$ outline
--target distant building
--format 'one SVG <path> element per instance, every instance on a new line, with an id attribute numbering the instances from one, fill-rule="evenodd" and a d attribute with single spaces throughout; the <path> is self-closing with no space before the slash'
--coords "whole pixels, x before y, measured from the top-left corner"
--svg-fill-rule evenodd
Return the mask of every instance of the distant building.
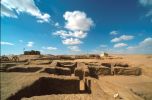
<path id="1" fill-rule="evenodd" d="M 101 57 L 97 54 L 89 54 L 88 57 L 91 58 L 99 58 Z"/>
<path id="2" fill-rule="evenodd" d="M 100 57 L 107 57 L 108 55 L 108 53 L 103 52 L 105 53 L 100 54 Z"/>
<path id="3" fill-rule="evenodd" d="M 32 51 L 24 51 L 24 55 L 40 55 L 40 51 L 30 50 Z"/>

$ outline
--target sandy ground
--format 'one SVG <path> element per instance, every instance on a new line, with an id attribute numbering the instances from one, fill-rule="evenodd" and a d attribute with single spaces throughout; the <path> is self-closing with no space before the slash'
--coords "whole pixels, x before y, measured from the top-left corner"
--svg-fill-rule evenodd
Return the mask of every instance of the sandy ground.
<path id="1" fill-rule="evenodd" d="M 120 62 L 129 64 L 131 68 L 132 67 L 138 67 L 142 68 L 142 75 L 138 76 L 125 76 L 121 75 L 117 76 L 100 76 L 99 79 L 91 78 L 91 90 L 92 90 L 91 94 L 62 94 L 54 95 L 56 94 L 51 95 L 33 96 L 29 98 L 21 98 L 24 100 L 114 100 L 114 94 L 119 94 L 119 98 L 117 99 L 126 100 L 152 100 L 152 55 L 114 55 L 110 58 L 104 58 L 100 60 L 94 59 L 78 59 L 73 61 L 82 62 L 94 62 L 99 63 L 106 62 L 110 63 L 115 62 L 121 63 Z M 14 93 L 22 88 L 31 84 L 40 77 L 45 76 L 49 76 L 49 74 L 42 73 L 36 72 L 32 73 L 28 73 L 10 72 L 12 73 L 5 72 L 1 72 L 1 100 L 4 100 Z"/>

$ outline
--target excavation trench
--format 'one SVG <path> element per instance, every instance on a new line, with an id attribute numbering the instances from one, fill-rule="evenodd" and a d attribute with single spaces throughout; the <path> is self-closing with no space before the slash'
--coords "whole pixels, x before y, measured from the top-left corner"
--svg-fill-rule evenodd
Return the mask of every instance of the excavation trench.
<path id="1" fill-rule="evenodd" d="M 80 90 L 80 81 L 77 77 L 71 78 L 63 78 L 47 77 L 42 77 L 40 78 L 32 84 L 29 86 L 27 86 L 23 88 L 17 92 L 13 95 L 6 99 L 9 100 L 19 100 L 24 97 L 28 98 L 34 96 L 48 95 L 55 94 L 75 94 L 90 93 L 91 90 L 89 88 L 89 92 L 88 89 L 88 87 L 84 87 L 87 88 L 86 90 Z"/>
<path id="2" fill-rule="evenodd" d="M 69 68 L 71 71 L 71 73 L 74 73 L 75 68 L 77 67 L 77 63 L 67 62 L 57 62 L 57 65 L 56 66 L 65 68 Z"/>
<path id="3" fill-rule="evenodd" d="M 22 72 L 26 73 L 31 72 L 35 72 L 43 68 L 39 67 L 25 67 L 27 68 L 23 67 L 12 67 L 14 68 L 10 68 L 5 71 L 8 72 Z"/>

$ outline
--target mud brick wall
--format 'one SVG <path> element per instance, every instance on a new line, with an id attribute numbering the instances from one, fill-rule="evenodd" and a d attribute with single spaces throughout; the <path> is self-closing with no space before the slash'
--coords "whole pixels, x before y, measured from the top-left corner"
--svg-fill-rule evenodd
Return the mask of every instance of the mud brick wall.
<path id="1" fill-rule="evenodd" d="M 51 92 L 51 89 L 53 93 L 58 93 L 56 94 L 60 93 L 58 94 L 62 93 L 60 94 L 65 93 L 78 93 L 80 89 L 80 81 L 77 79 L 65 79 L 51 78 L 48 77 L 48 78 L 43 77 L 45 78 L 41 78 L 40 81 L 42 83 L 40 83 L 42 86 L 42 90 L 46 91 L 45 90 L 47 87 L 48 89 L 47 88 L 48 92 L 50 90 Z"/>
<path id="2" fill-rule="evenodd" d="M 52 68 L 46 68 L 42 71 L 40 72 L 43 73 L 45 72 L 46 73 L 52 74 L 56 74 L 55 69 L 55 67 L 50 67 Z"/>
<path id="3" fill-rule="evenodd" d="M 55 66 L 55 70 L 56 74 L 61 75 L 71 75 L 72 74 L 70 69 L 68 68 L 56 67 Z"/>
<path id="4" fill-rule="evenodd" d="M 84 73 L 83 69 L 80 68 L 76 68 L 74 73 L 76 77 L 77 75 L 81 81 L 84 77 Z"/>
<path id="5" fill-rule="evenodd" d="M 77 62 L 77 67 L 78 69 L 82 69 L 84 72 L 84 76 L 87 76 L 85 77 L 89 76 L 89 71 L 88 67 L 85 63 L 79 62 L 78 64 Z"/>
<path id="6" fill-rule="evenodd" d="M 89 71 L 89 75 L 93 77 L 98 78 L 100 74 L 101 75 L 111 75 L 111 68 L 106 67 L 97 65 L 88 65 Z"/>
<path id="7" fill-rule="evenodd" d="M 60 67 L 69 68 L 70 69 L 73 74 L 76 67 L 77 67 L 77 63 L 75 62 L 76 63 L 68 62 L 57 62 L 57 65 L 56 66 Z"/>
<path id="8" fill-rule="evenodd" d="M 32 84 L 28 86 L 24 87 L 20 90 L 8 98 L 6 99 L 9 100 L 21 100 L 21 98 L 26 97 L 39 96 L 43 95 L 58 94 L 70 94 L 79 93 L 80 91 L 80 83 L 78 79 L 76 78 L 70 79 L 72 78 L 68 79 L 60 78 L 46 77 L 42 77 L 36 81 Z"/>
<path id="9" fill-rule="evenodd" d="M 98 73 L 100 75 L 110 75 L 111 73 L 111 69 L 107 67 L 101 66 L 100 67 Z"/>
<path id="10" fill-rule="evenodd" d="M 125 68 L 119 67 L 114 67 L 114 74 L 117 75 L 141 75 L 142 73 L 142 69 L 137 67 L 129 67 Z"/>
<path id="11" fill-rule="evenodd" d="M 20 66 L 22 67 L 15 67 L 9 68 L 8 67 L 7 72 L 35 72 L 43 68 L 39 67 L 26 67 L 28 68 L 24 67 Z"/>

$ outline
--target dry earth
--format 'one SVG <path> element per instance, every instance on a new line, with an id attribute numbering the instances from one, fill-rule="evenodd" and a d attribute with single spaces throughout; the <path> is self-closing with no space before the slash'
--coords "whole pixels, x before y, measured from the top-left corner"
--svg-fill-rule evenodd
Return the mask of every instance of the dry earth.
<path id="1" fill-rule="evenodd" d="M 100 64 L 104 62 L 109 63 L 126 63 L 130 65 L 130 67 L 138 67 L 142 68 L 142 75 L 138 76 L 132 76 L 134 75 L 128 76 L 118 75 L 110 76 L 112 75 L 105 76 L 101 76 L 97 79 L 89 77 L 87 78 L 91 79 L 91 94 L 87 93 L 69 94 L 56 94 L 36 95 L 28 98 L 24 97 L 23 96 L 22 100 L 114 100 L 114 96 L 115 94 L 119 94 L 119 98 L 117 98 L 117 100 L 121 99 L 122 100 L 152 100 L 152 55 L 111 55 L 113 56 L 101 59 L 82 59 L 72 60 L 75 62 L 80 62 L 91 63 Z M 39 64 L 35 66 L 35 63 L 41 63 L 39 62 L 32 62 L 29 67 L 41 67 L 43 68 L 38 71 L 32 72 L 1 72 L 1 86 L 0 90 L 1 94 L 1 100 L 5 100 L 9 97 L 14 94 L 21 89 L 22 89 L 27 86 L 30 86 L 33 82 L 37 80 L 41 77 L 48 77 L 53 75 L 45 73 L 40 73 L 41 70 L 50 65 L 45 65 L 45 63 L 49 63 L 50 62 L 45 60 L 43 65 Z M 30 56 L 26 57 L 21 57 L 21 59 L 30 58 L 36 58 L 37 56 Z M 19 64 L 18 66 L 20 66 L 27 67 L 28 65 Z M 35 92 L 37 91 L 32 91 Z"/>

